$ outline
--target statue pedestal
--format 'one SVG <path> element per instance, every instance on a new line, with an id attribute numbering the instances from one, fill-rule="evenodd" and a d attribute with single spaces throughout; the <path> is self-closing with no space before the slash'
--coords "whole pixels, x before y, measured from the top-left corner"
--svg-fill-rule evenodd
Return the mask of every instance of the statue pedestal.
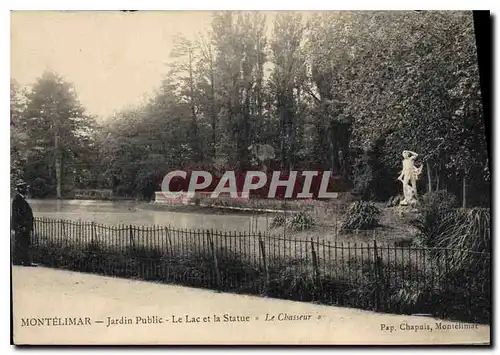
<path id="1" fill-rule="evenodd" d="M 402 206 L 415 206 L 418 202 L 418 201 L 414 199 L 409 201 L 403 200 L 401 201 L 399 205 Z"/>
<path id="2" fill-rule="evenodd" d="M 418 211 L 415 207 L 414 205 L 408 205 L 410 204 L 406 205 L 402 205 L 396 206 L 397 214 L 401 217 L 407 217 L 410 215 L 414 215 L 418 213 Z"/>

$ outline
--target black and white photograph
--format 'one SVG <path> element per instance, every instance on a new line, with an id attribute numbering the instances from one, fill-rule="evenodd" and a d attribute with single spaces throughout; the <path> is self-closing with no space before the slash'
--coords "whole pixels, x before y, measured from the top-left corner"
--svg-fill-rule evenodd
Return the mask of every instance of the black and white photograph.
<path id="1" fill-rule="evenodd" d="M 10 12 L 10 170 L 11 342 L 15 345 L 489 345 L 492 308 L 492 223 L 491 112 L 485 101 L 490 96 L 490 12 L 469 10 L 341 11 L 172 11 L 15 11 Z"/>

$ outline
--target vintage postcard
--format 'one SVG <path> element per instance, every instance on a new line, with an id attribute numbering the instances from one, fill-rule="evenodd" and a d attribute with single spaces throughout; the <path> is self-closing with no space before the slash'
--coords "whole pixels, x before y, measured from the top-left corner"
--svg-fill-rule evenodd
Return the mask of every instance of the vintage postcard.
<path id="1" fill-rule="evenodd" d="M 489 14 L 469 11 L 216 11 L 11 11 L 11 170 L 12 340 L 15 345 L 449 345 L 490 345 L 491 263 L 490 166 L 487 123 L 489 119 L 482 101 L 485 90 L 481 79 L 491 76 L 478 57 L 480 30 L 489 33 Z"/>

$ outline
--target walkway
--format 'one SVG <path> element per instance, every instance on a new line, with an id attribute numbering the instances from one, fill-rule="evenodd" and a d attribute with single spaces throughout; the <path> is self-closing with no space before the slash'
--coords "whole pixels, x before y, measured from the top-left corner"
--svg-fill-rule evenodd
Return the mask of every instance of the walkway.
<path id="1" fill-rule="evenodd" d="M 220 293 L 204 290 L 121 279 L 43 268 L 31 268 L 13 267 L 14 325 L 15 344 L 228 344 L 342 344 L 346 345 L 377 344 L 454 344 L 489 343 L 489 326 L 479 326 L 475 329 L 437 329 L 436 323 L 461 327 L 458 323 L 445 322 L 425 317 L 381 314 L 359 310 L 280 300 Z M 111 319 L 115 324 L 107 325 Z"/>

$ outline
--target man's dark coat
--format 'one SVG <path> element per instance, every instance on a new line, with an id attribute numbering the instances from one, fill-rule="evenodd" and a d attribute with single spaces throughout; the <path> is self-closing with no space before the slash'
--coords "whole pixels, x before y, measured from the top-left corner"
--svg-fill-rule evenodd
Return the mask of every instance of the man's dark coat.
<path id="1" fill-rule="evenodd" d="M 31 243 L 31 233 L 34 227 L 34 219 L 33 212 L 29 204 L 22 195 L 16 194 L 12 203 L 12 228 L 15 233 L 15 248 L 14 259 L 20 260 L 23 263 L 30 263 L 28 249 Z"/>

